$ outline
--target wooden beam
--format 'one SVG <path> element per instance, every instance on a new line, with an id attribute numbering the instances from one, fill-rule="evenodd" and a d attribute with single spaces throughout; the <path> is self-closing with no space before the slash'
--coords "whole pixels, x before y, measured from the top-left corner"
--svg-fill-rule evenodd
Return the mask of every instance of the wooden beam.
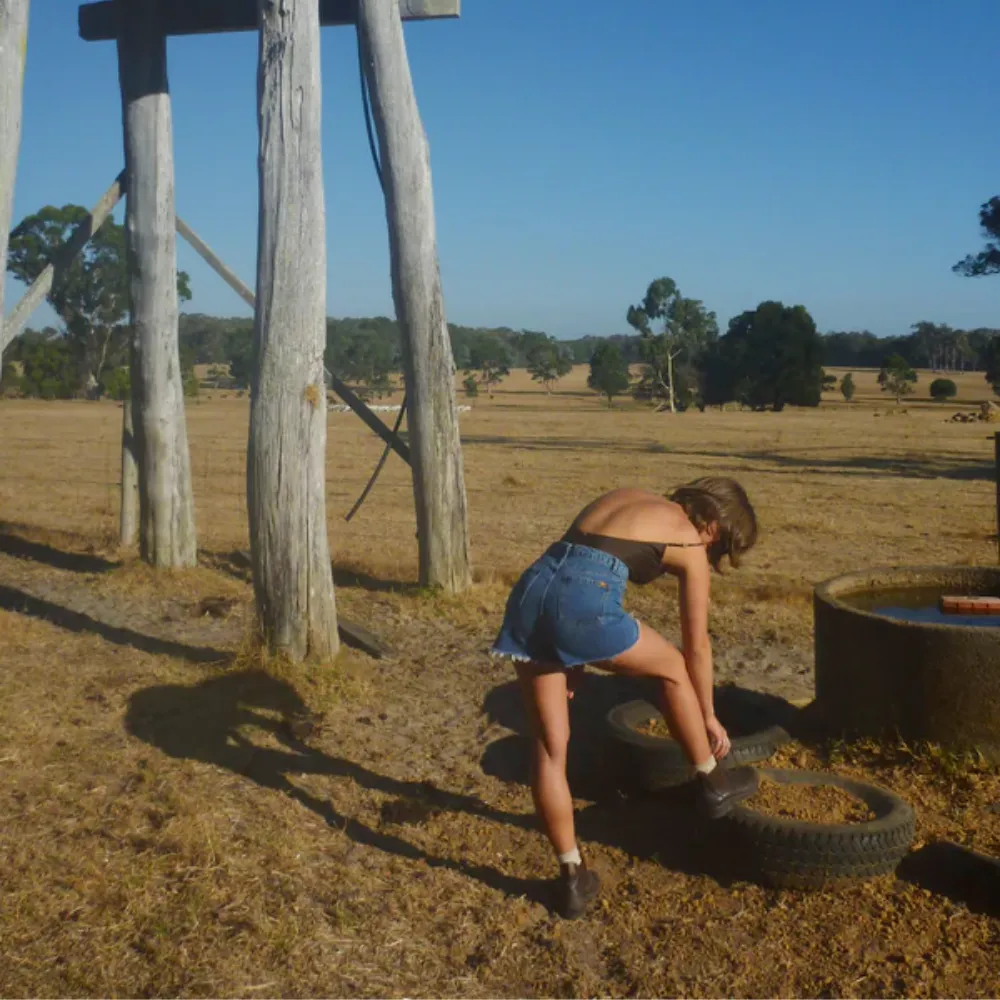
<path id="1" fill-rule="evenodd" d="M 342 398 L 347 405 L 406 462 L 410 465 L 410 452 L 406 443 L 397 435 L 340 379 L 328 370 L 324 369 L 332 389 Z M 251 308 L 255 308 L 256 299 L 252 290 L 232 271 L 225 264 L 184 221 L 177 217 L 176 222 L 177 231 Z"/>
<path id="2" fill-rule="evenodd" d="M 258 72 L 259 176 L 258 250 L 247 474 L 249 526 L 257 616 L 268 649 L 301 663 L 307 656 L 325 662 L 339 651 L 339 637 L 327 532 L 326 489 L 327 410 L 323 360 L 326 332 L 326 243 L 321 131 L 320 27 L 316 0 L 258 0 L 261 13 Z"/>
<path id="3" fill-rule="evenodd" d="M 0 0 L 0 355 L 9 340 L 4 330 L 4 281 L 16 174 L 19 154 L 23 105 L 23 85 L 28 29 L 29 0 Z"/>
<path id="4" fill-rule="evenodd" d="M 131 388 L 140 509 L 139 541 L 142 560 L 160 568 L 183 568 L 198 564 L 192 486 L 179 353 L 172 125 L 167 70 L 166 41 L 159 27 L 162 0 L 130 0 L 120 4 L 121 32 L 118 44 L 119 73 L 122 98 L 127 190 L 125 236 L 128 262 L 132 349 Z"/>
<path id="5" fill-rule="evenodd" d="M 163 30 L 169 36 L 256 30 L 258 26 L 257 13 L 257 0 L 172 0 L 165 9 Z M 106 41 L 116 39 L 115 0 L 81 4 L 78 14 L 79 36 L 86 41 Z M 459 17 L 461 0 L 398 0 L 400 15 L 405 20 L 423 20 Z M 357 0 L 319 0 L 321 26 L 341 26 L 357 23 Z"/>
<path id="6" fill-rule="evenodd" d="M 0 332 L 0 353 L 20 334 L 32 313 L 44 300 L 52 289 L 57 273 L 68 268 L 93 234 L 97 232 L 115 208 L 125 192 L 125 171 L 123 170 L 91 211 L 89 217 L 77 227 L 22 297 Z"/>
<path id="7" fill-rule="evenodd" d="M 379 141 L 389 236 L 392 288 L 396 314 L 401 329 L 417 525 L 421 584 L 456 593 L 472 585 L 464 469 L 454 387 L 455 370 L 440 276 L 429 151 L 413 87 L 401 20 L 394 0 L 359 0 L 359 34 L 362 44 L 363 64 Z"/>
<path id="8" fill-rule="evenodd" d="M 209 265 L 251 308 L 255 307 L 255 295 L 224 263 L 178 215 L 176 221 L 176 230 Z"/>

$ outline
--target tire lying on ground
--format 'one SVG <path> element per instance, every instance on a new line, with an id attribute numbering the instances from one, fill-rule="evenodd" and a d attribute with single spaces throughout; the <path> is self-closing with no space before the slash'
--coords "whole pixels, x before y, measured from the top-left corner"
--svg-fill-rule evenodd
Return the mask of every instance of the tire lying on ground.
<path id="1" fill-rule="evenodd" d="M 613 707 L 607 716 L 607 723 L 619 757 L 618 766 L 627 785 L 645 792 L 684 784 L 691 779 L 691 767 L 679 744 L 670 737 L 650 735 L 636 731 L 636 727 L 654 720 L 662 720 L 662 715 L 650 702 L 635 700 Z M 743 735 L 730 734 L 732 749 L 725 761 L 732 766 L 754 763 L 768 759 L 782 745 L 790 740 L 789 733 L 780 725 L 771 725 Z"/>
<path id="2" fill-rule="evenodd" d="M 915 815 L 909 804 L 894 792 L 863 781 L 820 772 L 759 768 L 759 775 L 779 783 L 835 786 L 865 803 L 875 816 L 873 820 L 855 823 L 825 824 L 772 816 L 754 811 L 752 798 L 737 806 L 718 823 L 720 838 L 733 852 L 748 875 L 773 886 L 808 889 L 822 888 L 845 881 L 871 878 L 894 871 L 908 851 L 915 834 Z"/>

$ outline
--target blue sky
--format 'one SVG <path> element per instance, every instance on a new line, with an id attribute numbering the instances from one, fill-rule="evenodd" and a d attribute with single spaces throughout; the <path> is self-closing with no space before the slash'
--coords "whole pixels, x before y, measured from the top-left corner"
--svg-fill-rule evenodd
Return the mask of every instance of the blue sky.
<path id="1" fill-rule="evenodd" d="M 1000 190 L 1000 130 L 996 129 L 995 43 L 1000 34 L 1000 4 L 991 0 L 633 0 L 465 0 L 461 20 L 410 24 L 406 31 L 413 76 L 431 148 L 442 272 L 449 317 L 453 322 L 545 330 L 559 337 L 625 332 L 624 312 L 655 276 L 666 275 L 717 312 L 721 322 L 769 297 L 808 306 L 821 330 L 863 328 L 889 336 L 924 318 L 961 327 L 1000 326 L 1000 278 L 964 279 L 950 273 L 955 260 L 980 248 L 977 207 Z M 171 39 L 169 48 L 179 212 L 250 285 L 254 285 L 256 234 L 256 35 L 246 34 Z M 76 2 L 34 0 L 29 35 L 23 138 L 15 201 L 15 220 L 47 203 L 93 204 L 122 166 L 120 110 L 114 44 L 81 42 L 76 35 Z M 323 34 L 323 102 L 330 316 L 392 314 L 384 210 L 364 136 L 353 31 L 338 27 Z M 194 298 L 187 309 L 227 315 L 249 314 L 245 305 L 180 242 L 179 265 L 191 273 Z M 9 284 L 6 308 L 11 309 L 21 286 Z"/>

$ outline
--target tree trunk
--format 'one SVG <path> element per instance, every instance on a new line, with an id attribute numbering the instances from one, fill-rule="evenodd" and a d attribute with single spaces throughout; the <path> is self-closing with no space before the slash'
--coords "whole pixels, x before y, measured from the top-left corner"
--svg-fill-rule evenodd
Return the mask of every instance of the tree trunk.
<path id="1" fill-rule="evenodd" d="M 29 0 L 0 0 L 0 329 L 3 325 L 4 307 L 4 282 L 15 182 L 20 144 L 23 101 L 23 84 L 27 39 Z M 0 353 L 8 341 L 0 330 Z"/>
<path id="2" fill-rule="evenodd" d="M 381 150 L 389 235 L 393 293 L 397 317 L 403 332 L 403 359 L 409 402 L 408 410 L 421 583 L 454 592 L 465 590 L 471 583 L 465 483 L 454 386 L 455 367 L 447 325 L 438 261 L 429 151 L 413 88 L 397 0 L 359 0 L 358 17 L 366 72 Z"/>
<path id="3" fill-rule="evenodd" d="M 247 475 L 251 549 L 258 616 L 268 647 L 298 662 L 307 657 L 329 659 L 339 647 L 325 502 L 326 400 L 323 362 L 326 322 L 326 239 L 322 165 L 319 12 L 316 0 L 258 0 L 260 27 L 258 83 L 259 147 L 259 222 L 251 412 Z"/>
<path id="4" fill-rule="evenodd" d="M 129 548 L 135 545 L 137 539 L 139 518 L 138 477 L 131 399 L 126 398 L 123 404 L 122 449 L 120 515 L 120 545 L 124 548 Z"/>
<path id="5" fill-rule="evenodd" d="M 669 406 L 671 413 L 676 414 L 676 408 L 674 382 L 674 369 L 673 364 L 674 356 L 668 347 L 667 352 L 668 378 Z"/>
<path id="6" fill-rule="evenodd" d="M 172 134 L 165 39 L 160 29 L 159 0 L 131 0 L 119 3 L 119 72 L 123 99 L 126 175 L 126 235 L 134 358 L 131 379 L 140 504 L 139 537 L 141 557 L 158 568 L 194 567 L 197 560 L 195 521 L 178 344 L 178 310 Z"/>

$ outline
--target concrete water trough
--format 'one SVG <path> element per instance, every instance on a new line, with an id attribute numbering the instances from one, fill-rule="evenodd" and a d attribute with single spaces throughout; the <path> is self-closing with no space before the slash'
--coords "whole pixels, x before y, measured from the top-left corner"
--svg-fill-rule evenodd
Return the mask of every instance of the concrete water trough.
<path id="1" fill-rule="evenodd" d="M 892 567 L 842 575 L 819 584 L 814 590 L 816 709 L 826 729 L 847 738 L 896 736 L 908 741 L 929 741 L 957 750 L 977 749 L 994 762 L 1000 762 L 1000 615 L 942 613 L 939 604 L 942 595 L 1000 596 L 1000 567 Z"/>

